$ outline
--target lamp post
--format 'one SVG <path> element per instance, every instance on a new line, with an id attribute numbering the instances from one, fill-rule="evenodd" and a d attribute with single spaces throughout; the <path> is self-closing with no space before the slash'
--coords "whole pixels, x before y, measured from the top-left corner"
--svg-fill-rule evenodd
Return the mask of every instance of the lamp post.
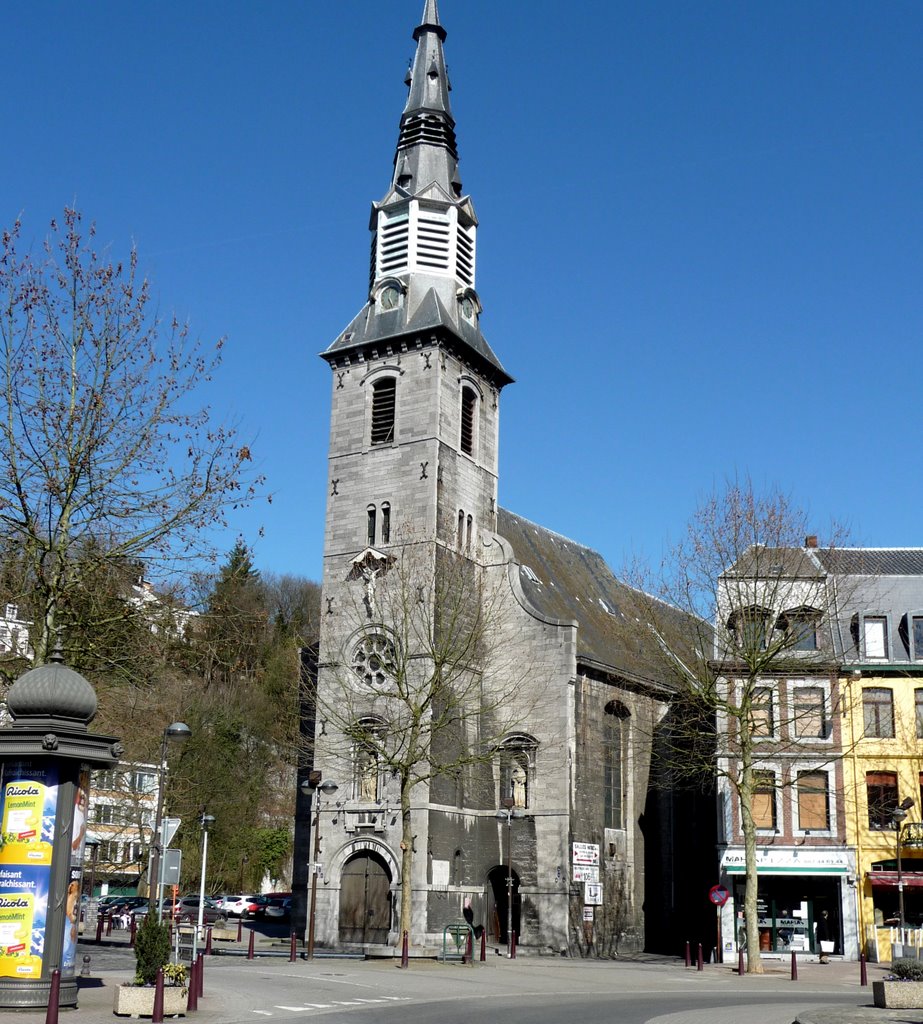
<path id="1" fill-rule="evenodd" d="M 165 728 L 162 737 L 158 784 L 158 793 L 153 840 L 150 863 L 149 888 L 149 913 L 156 901 L 156 911 L 158 920 L 162 920 L 162 912 L 160 896 L 161 883 L 160 882 L 162 853 L 163 849 L 162 830 L 166 780 L 168 771 L 167 752 L 169 742 L 183 742 L 191 736 L 191 729 L 183 722 L 174 722 Z"/>
<path id="2" fill-rule="evenodd" d="M 313 852 L 310 866 L 311 880 L 307 946 L 307 959 L 312 961 L 314 950 L 316 907 L 316 895 L 320 839 L 319 826 L 321 793 L 329 796 L 337 791 L 338 785 L 330 780 L 322 781 L 322 773 L 314 769 L 301 785 L 302 793 L 311 794 L 314 814 L 312 823 L 313 837 Z"/>
<path id="3" fill-rule="evenodd" d="M 914 804 L 913 798 L 907 796 L 892 812 L 892 818 L 894 819 L 896 836 L 896 849 L 898 884 L 898 909 L 899 927 L 901 935 L 901 944 L 904 940 L 903 935 L 905 924 L 904 891 L 902 868 L 902 826 L 909 810 Z"/>
<path id="4" fill-rule="evenodd" d="M 214 816 L 203 813 L 200 818 L 200 823 L 202 831 L 202 857 L 197 925 L 193 942 L 193 962 L 195 962 L 196 953 L 199 936 L 203 928 L 205 891 L 208 843 L 208 836 L 210 827 L 215 821 Z"/>
<path id="5" fill-rule="evenodd" d="M 513 890 L 512 849 L 512 822 L 514 818 L 520 819 L 525 815 L 522 809 L 514 806 L 515 802 L 512 797 L 501 798 L 501 807 L 494 816 L 501 821 L 506 821 L 508 836 L 507 845 L 508 849 L 507 876 L 507 929 L 508 957 L 512 957 Z"/>

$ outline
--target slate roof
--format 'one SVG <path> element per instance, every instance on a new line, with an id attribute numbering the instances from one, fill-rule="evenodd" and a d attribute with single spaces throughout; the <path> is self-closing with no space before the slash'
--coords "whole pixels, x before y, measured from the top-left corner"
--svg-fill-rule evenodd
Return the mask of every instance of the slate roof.
<path id="1" fill-rule="evenodd" d="M 839 548 L 835 549 L 816 549 L 815 554 L 827 570 L 838 575 L 909 576 L 923 576 L 923 548 Z"/>
<path id="2" fill-rule="evenodd" d="M 577 662 L 594 665 L 630 679 L 669 688 L 662 680 L 664 664 L 662 657 L 642 630 L 631 625 L 632 607 L 640 597 L 647 604 L 651 599 L 618 580 L 599 553 L 500 507 L 497 532 L 509 542 L 520 567 L 520 581 L 527 599 L 539 613 L 550 618 L 577 621 Z"/>

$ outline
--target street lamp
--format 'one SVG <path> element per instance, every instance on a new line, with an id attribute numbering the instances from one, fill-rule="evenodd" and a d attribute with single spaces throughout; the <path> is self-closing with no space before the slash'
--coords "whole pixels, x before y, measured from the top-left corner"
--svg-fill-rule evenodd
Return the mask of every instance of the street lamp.
<path id="1" fill-rule="evenodd" d="M 896 835 L 896 848 L 898 883 L 898 914 L 901 937 L 900 942 L 904 942 L 903 933 L 905 925 L 904 890 L 902 868 L 902 824 L 909 810 L 914 804 L 913 798 L 907 797 L 891 812 L 894 820 Z"/>
<path id="2" fill-rule="evenodd" d="M 193 962 L 195 961 L 198 938 L 203 928 L 206 872 L 208 843 L 208 836 L 210 827 L 216 820 L 214 816 L 203 813 L 200 818 L 200 823 L 202 831 L 202 857 L 198 914 L 197 925 L 193 942 Z"/>
<path id="3" fill-rule="evenodd" d="M 320 840 L 319 826 L 321 794 L 329 796 L 338 791 L 338 785 L 330 780 L 322 781 L 322 772 L 313 769 L 301 786 L 302 792 L 312 797 L 314 815 L 312 824 L 313 834 L 313 850 L 312 861 L 310 865 L 311 881 L 307 949 L 307 960 L 313 960 L 315 930 L 316 906 L 316 894 Z"/>
<path id="4" fill-rule="evenodd" d="M 174 722 L 165 728 L 162 737 L 158 784 L 158 792 L 153 841 L 151 853 L 149 885 L 149 913 L 155 902 L 158 921 L 162 919 L 162 912 L 160 896 L 161 886 L 161 864 L 163 848 L 162 831 L 166 779 L 168 771 L 167 752 L 169 742 L 183 742 L 191 736 L 191 730 L 184 722 Z"/>
<path id="5" fill-rule="evenodd" d="M 507 927 L 508 957 L 512 958 L 513 946 L 512 947 L 513 897 L 512 842 L 512 819 L 522 819 L 525 815 L 521 808 L 514 806 L 515 802 L 512 797 L 506 797 L 501 800 L 501 807 L 494 816 L 501 821 L 506 821 L 508 834 L 507 893 Z"/>

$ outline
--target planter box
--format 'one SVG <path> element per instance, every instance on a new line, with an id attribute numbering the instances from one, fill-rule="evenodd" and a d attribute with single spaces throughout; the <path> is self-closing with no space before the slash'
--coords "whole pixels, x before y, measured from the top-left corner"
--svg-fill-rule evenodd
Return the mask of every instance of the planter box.
<path id="1" fill-rule="evenodd" d="M 902 1009 L 917 1008 L 923 1008 L 923 982 L 915 981 L 873 981 L 874 1005 L 879 1008 L 898 1008 Z"/>
<path id="2" fill-rule="evenodd" d="M 115 988 L 114 1015 L 127 1015 L 135 1017 L 152 1016 L 155 990 L 153 986 L 138 986 L 131 984 L 122 984 Z M 177 986 L 164 986 L 164 1016 L 186 1015 L 188 989 Z"/>

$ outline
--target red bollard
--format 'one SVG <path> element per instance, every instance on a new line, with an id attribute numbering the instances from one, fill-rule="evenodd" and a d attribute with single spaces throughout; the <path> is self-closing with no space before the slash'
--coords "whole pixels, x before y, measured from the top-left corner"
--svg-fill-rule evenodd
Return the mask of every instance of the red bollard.
<path id="1" fill-rule="evenodd" d="M 699 943 L 697 949 L 697 971 L 704 971 L 703 960 L 703 950 L 702 945 L 703 944 Z"/>
<path id="2" fill-rule="evenodd" d="M 486 931 L 482 931 L 481 935 L 480 952 L 480 962 L 486 962 Z"/>
<path id="3" fill-rule="evenodd" d="M 797 982 L 798 978 L 797 959 L 796 954 L 793 950 L 792 954 L 791 965 L 791 980 Z"/>
<path id="4" fill-rule="evenodd" d="M 130 930 L 129 945 L 132 949 L 135 945 L 135 943 L 137 928 L 137 921 L 134 915 L 132 915 L 130 925 Z"/>
<path id="5" fill-rule="evenodd" d="M 860 987 L 867 987 L 868 985 L 867 967 L 865 955 L 863 952 L 860 956 Z"/>
<path id="6" fill-rule="evenodd" d="M 152 1024 L 163 1024 L 164 1018 L 164 980 L 163 969 L 159 968 L 156 976 L 154 1000 L 152 1014 Z"/>
<path id="7" fill-rule="evenodd" d="M 106 937 L 111 936 L 112 932 L 113 922 L 113 916 L 111 915 L 107 915 L 106 922 Z"/>
<path id="8" fill-rule="evenodd" d="M 212 956 L 212 927 L 207 928 L 206 936 L 205 955 Z"/>
<path id="9" fill-rule="evenodd" d="M 738 975 L 742 977 L 745 973 L 744 952 L 742 947 L 739 948 L 738 967 Z"/>
<path id="10" fill-rule="evenodd" d="M 197 968 L 198 998 L 204 998 L 204 955 L 200 952 L 197 958 Z"/>
<path id="11" fill-rule="evenodd" d="M 402 943 L 401 968 L 409 968 L 409 936 L 406 930 L 403 932 Z"/>
<path id="12" fill-rule="evenodd" d="M 691 945 L 688 939 L 685 944 L 685 967 L 690 969 L 691 965 Z"/>
<path id="13" fill-rule="evenodd" d="M 45 1024 L 57 1024 L 58 1020 L 60 980 L 60 970 L 56 969 L 52 971 L 49 993 L 48 1003 L 46 1013 Z"/>
<path id="14" fill-rule="evenodd" d="M 517 936 L 515 931 L 511 932 L 510 951 L 510 959 L 516 959 L 517 941 Z"/>
<path id="15" fill-rule="evenodd" d="M 296 950 L 296 946 L 297 940 L 296 935 L 293 931 L 290 936 L 290 949 L 289 962 L 295 962 L 297 957 Z"/>
<path id="16" fill-rule="evenodd" d="M 473 963 L 473 945 L 472 934 L 469 930 L 466 937 L 466 945 L 462 960 L 463 964 L 468 964 Z"/>
<path id="17" fill-rule="evenodd" d="M 237 941 L 238 943 L 242 941 L 242 916 L 238 918 L 238 924 Z"/>
<path id="18" fill-rule="evenodd" d="M 248 948 L 247 959 L 251 960 L 254 959 L 254 955 L 255 933 L 252 928 L 249 933 L 249 941 Z"/>
<path id="19" fill-rule="evenodd" d="M 188 981 L 187 1011 L 196 1011 L 198 1008 L 198 981 L 196 975 L 196 962 L 194 959 L 190 965 Z"/>
<path id="20" fill-rule="evenodd" d="M 102 939 L 103 928 L 104 922 L 104 915 L 99 914 L 97 920 L 96 935 L 95 939 L 96 943 L 100 943 Z"/>

